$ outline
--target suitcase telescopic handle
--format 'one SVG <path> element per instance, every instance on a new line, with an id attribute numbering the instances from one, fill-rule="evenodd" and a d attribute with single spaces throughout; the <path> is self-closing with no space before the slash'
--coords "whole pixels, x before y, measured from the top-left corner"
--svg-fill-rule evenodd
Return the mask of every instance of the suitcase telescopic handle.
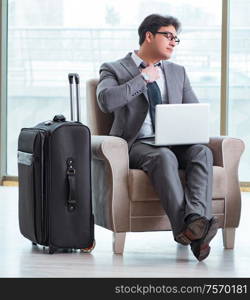
<path id="1" fill-rule="evenodd" d="M 69 83 L 72 84 L 73 84 L 73 80 L 75 79 L 76 84 L 79 84 L 80 82 L 80 78 L 79 74 L 75 73 L 69 73 L 68 75 Z"/>
<path id="2" fill-rule="evenodd" d="M 75 80 L 76 88 L 76 119 L 79 123 L 80 119 L 80 100 L 79 102 L 80 95 L 79 88 L 80 80 L 80 76 L 76 73 L 69 73 L 68 76 L 68 78 L 70 86 L 70 105 L 71 119 L 73 122 L 75 114 L 74 108 L 73 97 L 73 86 Z"/>

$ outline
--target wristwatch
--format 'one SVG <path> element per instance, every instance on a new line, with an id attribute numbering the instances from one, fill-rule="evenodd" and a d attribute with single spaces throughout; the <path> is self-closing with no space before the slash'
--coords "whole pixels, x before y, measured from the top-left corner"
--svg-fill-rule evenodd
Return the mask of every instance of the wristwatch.
<path id="1" fill-rule="evenodd" d="M 141 74 L 143 78 L 146 82 L 149 82 L 150 78 L 149 75 L 144 72 L 141 72 Z"/>

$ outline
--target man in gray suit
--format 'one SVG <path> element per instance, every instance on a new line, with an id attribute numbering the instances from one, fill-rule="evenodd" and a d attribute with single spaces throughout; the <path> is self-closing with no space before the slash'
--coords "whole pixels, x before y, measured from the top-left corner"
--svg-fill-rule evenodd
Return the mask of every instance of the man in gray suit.
<path id="1" fill-rule="evenodd" d="M 121 137 L 127 141 L 129 147 L 130 167 L 144 170 L 148 175 L 170 220 L 175 241 L 184 245 L 191 245 L 191 249 L 196 258 L 200 261 L 206 258 L 210 252 L 210 242 L 217 232 L 217 221 L 212 215 L 211 209 L 212 195 L 212 173 L 213 159 L 212 154 L 208 147 L 200 144 L 180 146 L 162 147 L 155 147 L 142 142 L 154 138 L 154 121 L 155 105 L 162 103 L 192 103 L 198 101 L 192 89 L 184 67 L 168 61 L 173 53 L 175 47 L 180 41 L 176 34 L 180 28 L 180 23 L 176 18 L 169 16 L 164 16 L 153 14 L 144 19 L 138 30 L 140 49 L 136 50 L 117 61 L 103 64 L 100 69 L 100 79 L 97 89 L 97 95 L 99 106 L 103 112 L 112 113 L 114 118 L 110 134 Z M 181 185 L 178 169 L 185 169 L 185 186 Z"/>

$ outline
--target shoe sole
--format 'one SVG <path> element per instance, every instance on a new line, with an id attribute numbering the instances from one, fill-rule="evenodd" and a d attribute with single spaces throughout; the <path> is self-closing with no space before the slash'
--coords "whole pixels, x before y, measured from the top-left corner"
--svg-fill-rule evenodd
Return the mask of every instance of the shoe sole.
<path id="1" fill-rule="evenodd" d="M 210 247 L 207 243 L 204 248 L 205 249 L 200 250 L 200 253 L 198 257 L 195 257 L 200 261 L 201 261 L 208 257 L 208 256 L 210 253 L 211 248 Z"/>
<path id="2" fill-rule="evenodd" d="M 196 258 L 200 261 L 204 260 L 210 253 L 211 248 L 210 248 L 209 244 L 216 234 L 218 229 L 218 222 L 216 218 L 212 218 L 210 222 L 210 226 L 206 235 L 205 235 L 204 239 L 196 241 L 195 241 L 191 244 L 191 248 Z M 199 254 L 197 253 L 199 250 Z"/>
<path id="3" fill-rule="evenodd" d="M 216 218 L 212 218 L 210 227 L 209 226 L 208 232 L 204 239 L 204 243 L 205 243 L 209 244 L 212 239 L 213 239 L 216 234 L 218 230 L 218 220 Z"/>

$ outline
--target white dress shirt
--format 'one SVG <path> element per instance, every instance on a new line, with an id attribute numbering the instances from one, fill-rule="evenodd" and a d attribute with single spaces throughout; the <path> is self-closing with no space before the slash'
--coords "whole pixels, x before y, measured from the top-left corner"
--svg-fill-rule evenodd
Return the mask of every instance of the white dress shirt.
<path id="1" fill-rule="evenodd" d="M 147 115 L 138 134 L 137 139 L 139 138 L 143 138 L 150 137 L 154 136 L 152 125 L 152 124 L 149 111 L 148 111 Z M 162 69 L 162 63 L 161 66 L 157 66 L 157 67 L 159 70 L 159 75 L 160 75 L 159 79 L 156 80 L 157 85 L 158 84 L 161 94 L 162 99 L 162 103 L 167 103 L 167 92 L 166 87 L 167 89 L 166 83 L 166 79 Z M 140 66 L 143 61 L 137 54 L 137 50 L 133 51 L 131 57 L 139 69 Z"/>

